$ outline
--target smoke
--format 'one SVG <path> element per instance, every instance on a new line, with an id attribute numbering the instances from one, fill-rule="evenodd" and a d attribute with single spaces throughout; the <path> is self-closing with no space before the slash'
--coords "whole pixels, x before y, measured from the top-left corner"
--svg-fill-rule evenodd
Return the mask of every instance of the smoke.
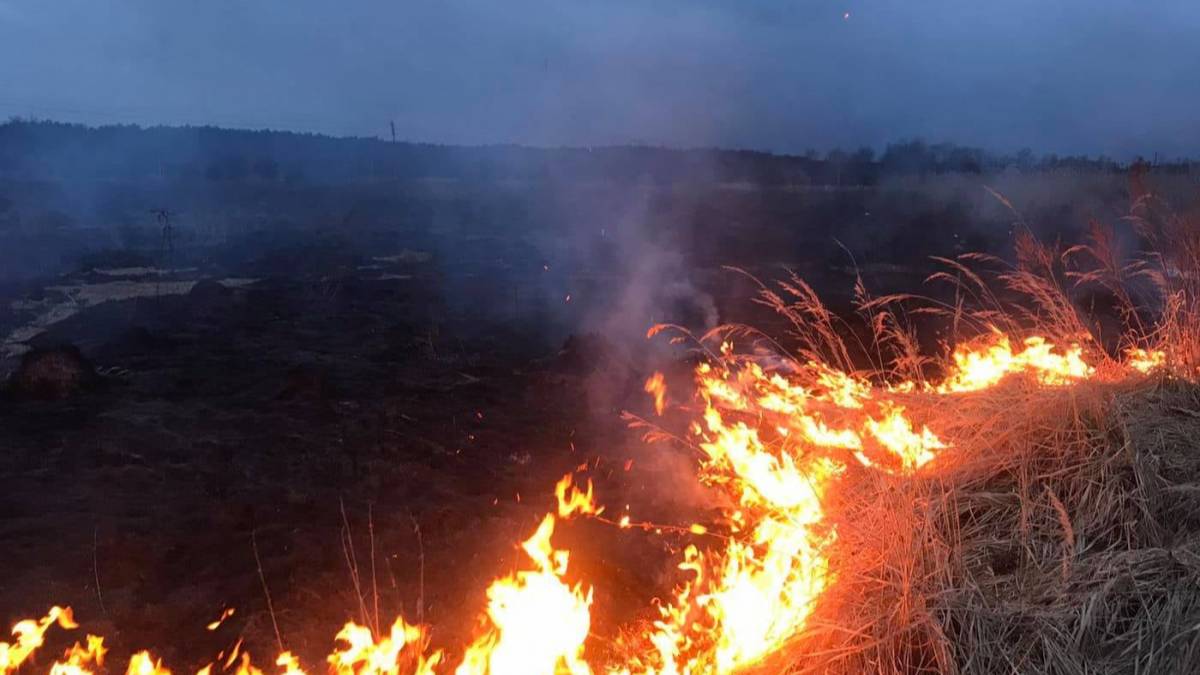
<path id="1" fill-rule="evenodd" d="M 694 273 L 683 248 L 665 214 L 652 212 L 650 204 L 655 194 L 655 188 L 644 185 L 630 193 L 634 201 L 617 214 L 611 226 L 600 230 L 604 247 L 593 251 L 590 266 L 596 269 L 611 267 L 611 275 L 616 286 L 612 301 L 598 308 L 584 320 L 583 329 L 600 332 L 631 355 L 645 353 L 645 334 L 652 325 L 662 322 L 678 323 L 700 331 L 715 326 L 719 319 L 715 302 L 710 294 L 697 288 L 693 282 Z"/>
<path id="2" fill-rule="evenodd" d="M 700 333 L 719 324 L 720 318 L 713 295 L 697 283 L 697 271 L 684 235 L 694 224 L 687 220 L 688 209 L 681 209 L 672 187 L 639 180 L 635 183 L 597 184 L 577 181 L 557 183 L 544 202 L 555 224 L 535 244 L 546 253 L 551 267 L 539 291 L 557 311 L 544 319 L 549 330 L 568 335 L 566 349 L 586 351 L 589 363 L 585 386 L 589 409 L 598 424 L 611 426 L 622 409 L 641 410 L 648 400 L 642 389 L 645 378 L 655 370 L 667 370 L 680 359 L 682 349 L 661 338 L 647 339 L 647 331 L 657 323 L 676 323 Z"/>

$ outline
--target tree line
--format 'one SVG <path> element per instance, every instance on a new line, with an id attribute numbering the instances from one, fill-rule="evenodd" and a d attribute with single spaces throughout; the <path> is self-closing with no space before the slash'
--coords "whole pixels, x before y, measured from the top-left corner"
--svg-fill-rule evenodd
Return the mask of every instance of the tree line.
<path id="1" fill-rule="evenodd" d="M 49 121 L 14 119 L 0 125 L 0 177 L 41 179 L 191 179 L 216 182 L 328 183 L 361 180 L 444 179 L 485 182 L 571 179 L 663 184 L 685 181 L 752 184 L 762 186 L 871 186 L 889 176 L 921 176 L 941 174 L 991 174 L 1001 172 L 1123 172 L 1138 166 L 1158 172 L 1187 173 L 1200 169 L 1200 163 L 1189 160 L 1121 161 L 1106 157 L 1039 155 L 1028 149 L 1006 154 L 953 143 L 930 143 L 916 138 L 889 144 L 880 153 L 869 147 L 792 155 L 749 150 L 681 149 L 647 146 L 548 148 L 506 145 L 468 147 L 264 130 L 122 125 L 96 127 Z"/>

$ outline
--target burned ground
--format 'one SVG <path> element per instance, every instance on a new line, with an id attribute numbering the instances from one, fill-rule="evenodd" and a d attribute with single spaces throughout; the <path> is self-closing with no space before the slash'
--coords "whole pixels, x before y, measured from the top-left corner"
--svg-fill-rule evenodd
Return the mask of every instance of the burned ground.
<path id="1" fill-rule="evenodd" d="M 80 385 L 30 389 L 15 357 L 6 361 L 14 374 L 0 404 L 0 460 L 1 620 L 40 615 L 53 603 L 72 605 L 85 630 L 103 634 L 115 654 L 151 647 L 175 669 L 199 667 L 242 638 L 256 657 L 277 652 L 276 635 L 309 664 L 320 664 L 338 627 L 348 620 L 385 624 L 397 614 L 433 625 L 433 643 L 454 651 L 471 638 L 489 581 L 520 563 L 520 542 L 553 504 L 552 485 L 564 474 L 585 465 L 609 511 L 665 523 L 709 522 L 723 503 L 694 481 L 694 457 L 663 445 L 647 446 L 620 416 L 623 409 L 650 415 L 642 384 L 651 370 L 666 371 L 675 405 L 687 402 L 690 356 L 643 340 L 650 323 L 669 320 L 702 330 L 717 321 L 748 323 L 791 347 L 788 321 L 752 300 L 764 280 L 790 268 L 815 285 L 836 316 L 852 316 L 857 275 L 871 292 L 922 291 L 932 253 L 951 254 L 1004 237 L 1009 211 L 988 206 L 988 226 L 957 239 L 958 226 L 975 222 L 982 212 L 958 202 L 961 186 L 927 185 L 892 190 L 522 184 L 488 187 L 438 183 L 359 185 L 360 192 L 398 189 L 396 200 L 348 206 L 334 189 L 319 210 L 272 223 L 256 202 L 211 232 L 199 226 L 211 214 L 201 209 L 184 219 L 180 249 L 97 250 L 66 265 L 75 271 L 0 288 L 13 311 L 0 317 L 9 347 L 34 348 L 30 354 L 79 354 Z M 593 635 L 607 636 L 647 616 L 648 598 L 665 597 L 681 577 L 675 567 L 684 538 L 573 521 L 554 536 L 572 555 L 572 575 L 596 586 Z M 959 570 L 972 588 L 981 569 L 996 586 L 1033 573 L 1062 598 L 1057 512 L 1039 503 L 1045 525 L 1058 536 L 1035 556 L 1013 542 L 971 541 L 972 567 Z M 1018 630 L 1037 612 L 998 593 L 987 599 L 1014 620 L 1013 643 L 1027 650 L 1045 635 Z M 945 625 L 969 636 L 989 619 L 972 606 L 947 609 Z M 926 317 L 918 339 L 930 354 L 945 348 L 954 336 Z M 1170 520 L 1186 510 L 1192 479 L 1184 475 L 1170 492 Z M 905 666 L 924 662 L 926 642 L 900 648 Z M 216 631 L 204 630 L 227 606 L 238 611 Z M 690 411 L 668 413 L 668 423 L 685 429 Z M 1104 293 L 1078 300 L 1092 308 L 1111 305 Z M 870 343 L 846 324 L 839 339 Z M 1135 552 L 1157 566 L 1157 544 Z M 1060 618 L 1077 609 L 1077 598 L 1054 608 Z M 45 331 L 20 332 L 43 317 Z M 22 231 L 12 236 L 70 236 Z"/>
<path id="2" fill-rule="evenodd" d="M 192 293 L 104 303 L 57 324 L 34 342 L 79 344 L 102 373 L 103 387 L 51 400 L 10 395 L 0 411 L 3 482 L 0 510 L 5 550 L 0 600 L 8 618 L 42 612 L 49 603 L 71 604 L 86 629 L 107 635 L 118 652 L 160 644 L 171 663 L 201 665 L 241 636 L 256 653 L 269 653 L 276 643 L 262 582 L 264 578 L 286 646 L 319 663 L 340 623 L 366 613 L 385 621 L 399 611 L 437 624 L 439 636 L 469 635 L 488 580 L 517 561 L 515 546 L 552 502 L 551 487 L 561 475 L 589 462 L 600 480 L 609 475 L 605 498 L 633 503 L 647 516 L 679 510 L 678 501 L 655 486 L 686 485 L 686 475 L 657 475 L 665 469 L 644 458 L 613 407 L 599 411 L 593 403 L 601 381 L 608 400 L 640 405 L 640 381 L 599 338 L 580 337 L 546 347 L 544 337 L 465 320 L 436 322 L 437 292 L 423 279 L 344 279 L 322 304 L 312 302 L 314 279 L 269 279 L 232 291 L 197 285 Z M 646 536 L 640 545 L 617 547 L 609 530 L 584 522 L 563 537 L 577 540 L 582 568 L 614 581 L 604 604 L 634 610 L 649 589 L 668 590 L 673 579 L 656 576 L 671 540 Z M 227 605 L 238 611 L 218 632 L 203 630 Z M 349 562 L 343 536 L 354 539 Z M 359 589 L 349 570 L 357 564 Z"/>

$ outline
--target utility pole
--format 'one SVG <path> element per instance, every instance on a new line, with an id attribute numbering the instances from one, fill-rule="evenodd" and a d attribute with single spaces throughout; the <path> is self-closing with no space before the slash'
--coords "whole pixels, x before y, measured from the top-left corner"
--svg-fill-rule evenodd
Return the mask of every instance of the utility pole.
<path id="1" fill-rule="evenodd" d="M 391 169 L 391 173 L 393 180 L 397 178 L 397 172 L 398 160 L 394 157 L 395 153 L 392 152 L 388 162 Z M 389 124 L 391 132 L 391 137 L 393 149 L 396 143 L 396 129 L 394 120 L 390 120 Z"/>
<path id="2" fill-rule="evenodd" d="M 154 276 L 155 280 L 155 297 L 156 303 L 161 301 L 161 284 L 167 270 L 173 269 L 173 255 L 174 249 L 173 230 L 170 219 L 172 213 L 166 209 L 150 209 L 149 213 L 153 214 L 161 230 L 161 235 L 159 253 L 159 264 L 161 268 Z"/>
<path id="3" fill-rule="evenodd" d="M 149 212 L 154 215 L 161 231 L 160 246 L 160 255 L 166 254 L 166 262 L 169 265 L 173 259 L 174 247 L 174 234 L 171 219 L 172 213 L 168 209 L 153 209 Z"/>

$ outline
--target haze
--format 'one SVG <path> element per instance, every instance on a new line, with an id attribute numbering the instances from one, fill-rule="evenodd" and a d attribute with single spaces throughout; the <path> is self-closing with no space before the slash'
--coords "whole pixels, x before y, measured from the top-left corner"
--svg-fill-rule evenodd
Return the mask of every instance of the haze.
<path id="1" fill-rule="evenodd" d="M 1200 153 L 1200 40 L 1200 6 L 1188 1 L 1158 2 L 1071 0 L 1052 2 L 877 1 L 585 2 L 570 0 L 403 2 L 397 0 L 209 2 L 0 0 L 0 115 L 60 119 L 87 123 L 200 124 L 387 137 L 393 119 L 401 139 L 462 144 L 584 145 L 625 143 L 752 148 L 786 152 L 872 145 L 917 136 L 1009 151 L 1028 146 L 1039 152 L 1175 156 Z"/>

